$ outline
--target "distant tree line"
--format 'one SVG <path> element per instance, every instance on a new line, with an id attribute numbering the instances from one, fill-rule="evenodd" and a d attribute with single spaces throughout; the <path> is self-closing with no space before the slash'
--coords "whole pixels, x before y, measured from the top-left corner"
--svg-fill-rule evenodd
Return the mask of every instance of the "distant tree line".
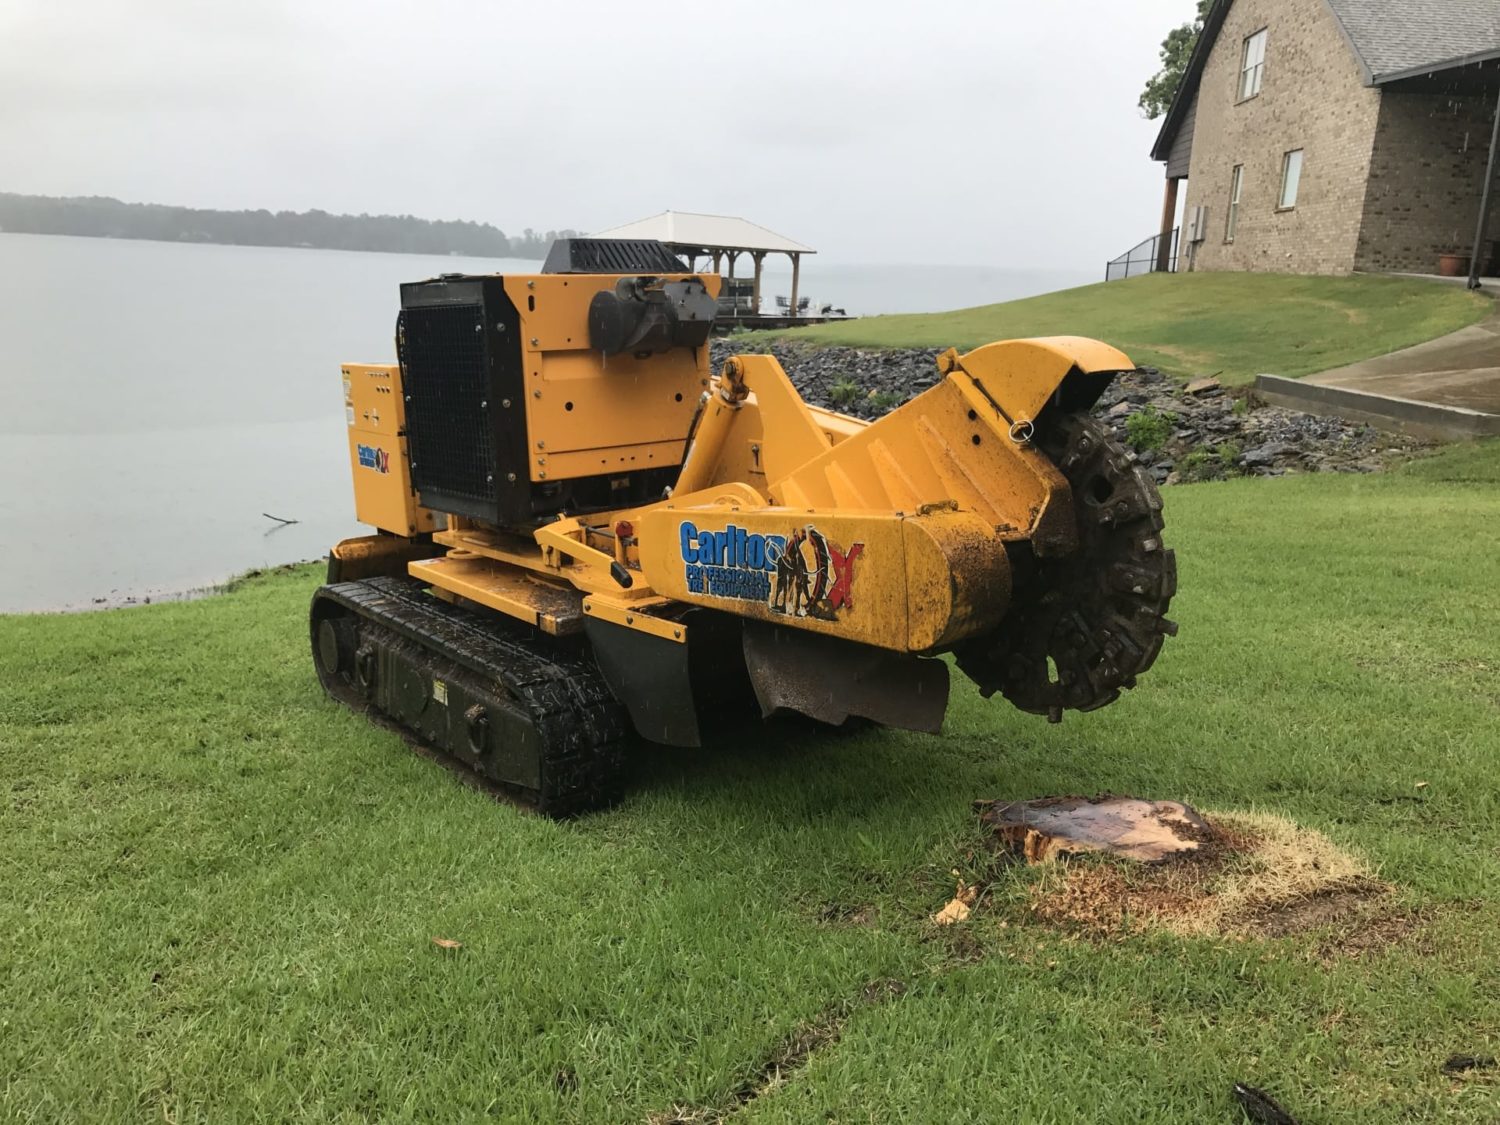
<path id="1" fill-rule="evenodd" d="M 159 204 L 125 203 L 110 197 L 43 197 L 0 192 L 0 231 L 261 246 L 282 246 L 440 255 L 455 254 L 483 257 L 543 258 L 553 239 L 578 235 L 572 230 L 538 232 L 527 227 L 520 236 L 508 236 L 493 225 L 460 220 L 427 220 L 408 215 L 337 215 L 318 210 L 303 212 L 257 210 L 229 211 L 198 209 Z"/>

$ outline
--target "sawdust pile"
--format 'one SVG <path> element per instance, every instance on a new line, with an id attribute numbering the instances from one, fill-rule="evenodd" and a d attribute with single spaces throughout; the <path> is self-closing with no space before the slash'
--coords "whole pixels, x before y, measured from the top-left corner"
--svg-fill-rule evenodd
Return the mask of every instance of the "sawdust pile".
<path id="1" fill-rule="evenodd" d="M 1066 862 L 1046 863 L 1044 876 L 1028 890 L 1027 910 L 1037 921 L 1079 929 L 1095 935 L 1116 934 L 1149 926 L 1186 936 L 1208 935 L 1274 937 L 1329 927 L 1358 925 L 1386 911 L 1389 889 L 1360 860 L 1343 851 L 1321 834 L 1273 814 L 1228 813 L 1208 815 L 1209 831 L 1196 848 L 1153 863 L 1129 863 L 1107 855 L 1070 857 Z"/>

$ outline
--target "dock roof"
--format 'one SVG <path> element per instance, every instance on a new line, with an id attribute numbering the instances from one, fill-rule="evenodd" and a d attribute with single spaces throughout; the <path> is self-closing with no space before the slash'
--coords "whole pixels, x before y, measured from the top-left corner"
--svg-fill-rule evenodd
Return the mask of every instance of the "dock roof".
<path id="1" fill-rule="evenodd" d="M 722 250 L 759 251 L 794 254 L 814 254 L 815 250 L 741 218 L 736 217 L 668 210 L 654 216 L 595 233 L 592 238 L 654 239 L 667 244 L 709 251 Z"/>

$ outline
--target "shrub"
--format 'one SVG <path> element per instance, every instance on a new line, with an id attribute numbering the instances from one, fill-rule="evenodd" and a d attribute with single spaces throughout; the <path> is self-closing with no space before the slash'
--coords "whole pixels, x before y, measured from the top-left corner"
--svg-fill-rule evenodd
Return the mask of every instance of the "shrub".
<path id="1" fill-rule="evenodd" d="M 847 377 L 843 377 L 834 383 L 829 391 L 829 398 L 832 403 L 838 406 L 850 406 L 860 397 L 860 387 L 856 382 Z"/>
<path id="2" fill-rule="evenodd" d="M 1207 449 L 1195 449 L 1180 462 L 1179 470 L 1184 481 L 1198 481 L 1214 479 L 1222 475 L 1222 466 L 1216 455 Z"/>
<path id="3" fill-rule="evenodd" d="M 1152 405 L 1148 405 L 1141 410 L 1129 415 L 1125 423 L 1127 442 L 1138 452 L 1156 451 L 1164 447 L 1178 420 L 1177 415 L 1171 412 L 1160 412 Z"/>
<path id="4" fill-rule="evenodd" d="M 1236 471 L 1236 462 L 1240 454 L 1240 448 L 1233 442 L 1225 442 L 1212 449 L 1204 448 L 1194 450 L 1180 461 L 1179 471 L 1183 480 L 1189 481 L 1219 480 Z"/>
<path id="5" fill-rule="evenodd" d="M 903 401 L 903 396 L 899 393 L 888 391 L 878 391 L 871 394 L 869 401 L 872 408 L 881 413 L 887 412 L 899 406 Z"/>

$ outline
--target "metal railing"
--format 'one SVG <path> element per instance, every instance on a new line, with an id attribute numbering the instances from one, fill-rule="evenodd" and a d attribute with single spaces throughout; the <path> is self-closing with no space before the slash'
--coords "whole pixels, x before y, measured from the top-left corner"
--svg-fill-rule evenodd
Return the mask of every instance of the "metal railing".
<path id="1" fill-rule="evenodd" d="M 753 281 L 747 279 L 723 278 L 718 299 L 718 309 L 720 315 L 732 317 L 758 314 L 759 310 L 755 305 Z"/>
<path id="2" fill-rule="evenodd" d="M 1169 232 L 1157 235 L 1138 244 L 1123 254 L 1108 262 L 1106 268 L 1106 282 L 1152 272 L 1177 272 L 1180 227 Z"/>

